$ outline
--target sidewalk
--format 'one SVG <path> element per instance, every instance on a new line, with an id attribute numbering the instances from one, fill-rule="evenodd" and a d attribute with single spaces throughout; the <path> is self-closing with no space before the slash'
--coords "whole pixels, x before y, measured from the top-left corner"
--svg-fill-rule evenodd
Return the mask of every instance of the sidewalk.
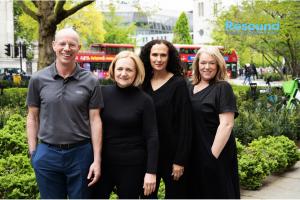
<path id="1" fill-rule="evenodd" d="M 289 170 L 286 172 L 269 176 L 264 182 L 262 187 L 258 190 L 254 191 L 250 190 L 245 190 L 241 189 L 241 199 L 300 199 L 300 161 L 298 161 L 295 166 L 294 166 Z"/>
<path id="2" fill-rule="evenodd" d="M 244 85 L 243 83 L 244 81 L 244 77 L 239 77 L 235 79 L 229 79 L 229 82 L 233 84 L 240 85 Z M 253 83 L 257 83 L 257 86 L 266 86 L 266 87 L 268 86 L 264 80 L 262 79 L 257 79 L 255 80 L 251 79 L 252 84 Z M 281 87 L 283 82 L 284 81 L 272 81 L 271 83 L 270 81 L 271 87 Z M 248 82 L 246 85 L 249 85 Z"/>

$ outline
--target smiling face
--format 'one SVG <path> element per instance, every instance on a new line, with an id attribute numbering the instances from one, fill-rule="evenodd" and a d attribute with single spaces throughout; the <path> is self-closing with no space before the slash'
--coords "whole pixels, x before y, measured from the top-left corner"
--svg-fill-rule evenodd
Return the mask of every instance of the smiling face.
<path id="1" fill-rule="evenodd" d="M 206 53 L 202 53 L 199 58 L 199 69 L 201 80 L 208 82 L 213 79 L 216 75 L 217 71 L 217 63 L 216 59 L 212 56 Z"/>
<path id="2" fill-rule="evenodd" d="M 55 40 L 52 44 L 54 50 L 56 55 L 56 61 L 57 65 L 63 66 L 65 67 L 70 66 L 74 66 L 75 62 L 76 55 L 80 49 L 79 40 L 78 35 L 74 32 L 66 30 L 63 30 L 57 34 Z"/>
<path id="3" fill-rule="evenodd" d="M 161 71 L 166 70 L 166 69 L 168 62 L 169 55 L 168 54 L 169 49 L 168 48 L 165 44 L 161 43 L 162 44 L 156 44 L 152 46 L 150 53 L 150 62 L 152 67 L 154 71 Z"/>
<path id="4" fill-rule="evenodd" d="M 116 82 L 119 87 L 124 88 L 132 85 L 136 77 L 137 71 L 135 62 L 130 58 L 128 57 L 124 58 L 120 58 L 120 59 L 116 61 L 115 65 L 114 74 L 114 78 Z"/>

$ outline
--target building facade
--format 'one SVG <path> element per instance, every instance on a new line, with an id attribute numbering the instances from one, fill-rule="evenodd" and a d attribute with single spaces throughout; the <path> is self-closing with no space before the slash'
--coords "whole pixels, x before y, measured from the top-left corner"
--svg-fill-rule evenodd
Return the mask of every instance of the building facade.
<path id="1" fill-rule="evenodd" d="M 136 34 L 133 36 L 136 40 L 136 46 L 139 47 L 144 46 L 148 42 L 155 39 L 164 39 L 169 41 L 173 41 L 173 29 L 180 14 L 178 11 L 164 10 L 159 9 L 150 14 L 146 12 L 142 12 L 138 10 L 135 6 L 135 2 L 126 1 L 122 1 L 114 4 L 116 11 L 116 15 L 122 17 L 122 21 L 125 26 L 131 23 L 135 23 L 136 27 Z M 192 12 L 186 12 L 189 22 L 191 36 L 193 33 L 193 17 Z M 102 13 L 107 17 L 109 11 L 108 4 L 102 4 L 100 7 Z"/>
<path id="2" fill-rule="evenodd" d="M 213 40 L 211 34 L 214 28 L 216 19 L 221 12 L 225 10 L 227 10 L 233 5 L 237 5 L 241 4 L 241 0 L 194 0 L 193 3 L 193 29 L 194 33 L 193 35 L 194 40 L 194 44 L 209 44 L 213 42 Z"/>
<path id="3" fill-rule="evenodd" d="M 23 58 L 21 60 L 19 56 L 15 58 L 14 45 L 15 45 L 19 42 L 19 38 L 15 43 L 16 39 L 14 37 L 14 21 L 13 4 L 13 0 L 1 0 L 0 3 L 0 11 L 1 15 L 0 20 L 0 25 L 1 29 L 0 30 L 0 68 L 16 68 L 28 73 L 29 74 L 36 71 L 37 69 L 37 58 L 36 58 L 31 62 L 27 62 L 27 60 Z M 6 48 L 5 44 L 11 44 L 11 52 L 10 50 L 11 55 L 9 56 L 6 55 Z"/>

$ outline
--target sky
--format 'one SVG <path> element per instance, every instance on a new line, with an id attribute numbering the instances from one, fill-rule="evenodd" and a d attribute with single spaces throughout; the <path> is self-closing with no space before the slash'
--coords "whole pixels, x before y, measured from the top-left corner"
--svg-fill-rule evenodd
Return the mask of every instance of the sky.
<path id="1" fill-rule="evenodd" d="M 154 2 L 158 2 L 158 4 L 160 8 L 173 10 L 180 11 L 191 11 L 193 8 L 193 0 L 145 0 L 143 1 Z"/>
<path id="2" fill-rule="evenodd" d="M 193 0 L 97 0 L 100 4 L 102 3 L 106 4 L 112 2 L 121 2 L 127 3 L 134 2 L 138 2 L 145 8 L 153 8 L 158 6 L 160 8 L 166 10 L 164 9 L 171 10 L 180 12 L 183 11 L 189 11 L 193 10 Z"/>

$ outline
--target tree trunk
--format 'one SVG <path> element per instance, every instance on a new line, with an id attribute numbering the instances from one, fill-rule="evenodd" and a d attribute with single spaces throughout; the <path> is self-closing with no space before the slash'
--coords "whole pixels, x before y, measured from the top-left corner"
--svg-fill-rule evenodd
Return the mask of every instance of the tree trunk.
<path id="1" fill-rule="evenodd" d="M 54 18 L 54 11 L 55 1 L 39 1 L 39 13 L 41 13 L 41 16 L 39 24 L 39 37 L 38 42 L 39 42 L 38 46 L 39 50 L 38 71 L 39 70 L 49 65 L 54 62 L 55 56 L 54 52 L 52 48 L 52 42 L 54 39 L 55 34 L 57 27 Z"/>

